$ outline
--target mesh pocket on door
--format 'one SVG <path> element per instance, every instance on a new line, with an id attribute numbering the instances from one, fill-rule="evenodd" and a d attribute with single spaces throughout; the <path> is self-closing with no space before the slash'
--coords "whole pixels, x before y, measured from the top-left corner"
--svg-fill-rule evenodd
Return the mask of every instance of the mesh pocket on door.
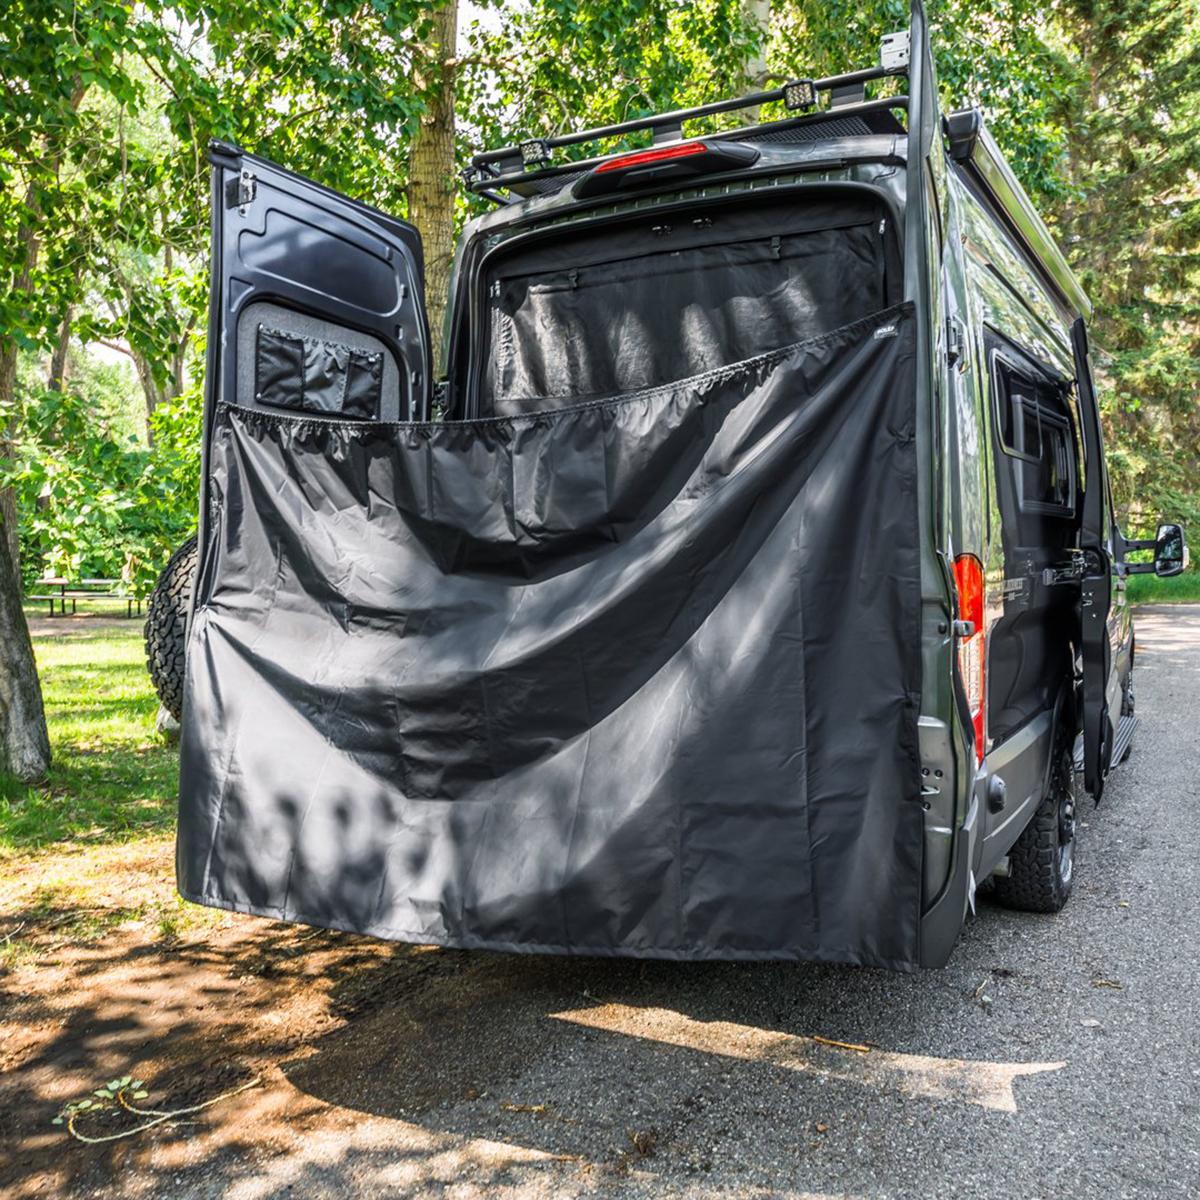
<path id="1" fill-rule="evenodd" d="M 378 418 L 381 403 L 383 370 L 382 353 L 365 351 L 334 342 L 288 333 L 259 324 L 255 358 L 255 400 L 261 404 L 364 419 Z"/>

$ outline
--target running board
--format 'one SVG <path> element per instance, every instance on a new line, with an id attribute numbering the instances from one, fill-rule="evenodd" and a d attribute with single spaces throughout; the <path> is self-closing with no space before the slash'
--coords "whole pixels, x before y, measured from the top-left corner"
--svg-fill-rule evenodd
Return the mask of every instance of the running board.
<path id="1" fill-rule="evenodd" d="M 1116 733 L 1111 760 L 1110 771 L 1120 765 L 1124 755 L 1131 743 L 1139 723 L 1138 718 L 1133 715 L 1123 715 L 1120 719 Z M 1083 769 L 1083 750 L 1082 735 L 1076 738 L 1074 750 L 1074 770 L 1080 773 Z"/>
<path id="2" fill-rule="evenodd" d="M 1110 770 L 1120 765 L 1126 752 L 1129 748 L 1138 725 L 1138 718 L 1133 715 L 1126 715 L 1121 717 L 1117 728 L 1111 762 Z"/>

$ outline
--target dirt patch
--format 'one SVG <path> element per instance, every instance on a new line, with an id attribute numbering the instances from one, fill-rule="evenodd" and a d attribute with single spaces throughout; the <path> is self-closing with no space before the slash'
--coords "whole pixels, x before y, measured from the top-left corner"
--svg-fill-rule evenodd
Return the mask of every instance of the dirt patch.
<path id="1" fill-rule="evenodd" d="M 589 1003 L 597 988 L 615 988 L 623 997 L 678 994 L 679 964 L 530 958 L 413 947 L 198 908 L 175 898 L 169 839 L 10 859 L 0 877 L 0 1194 L 9 1200 L 46 1196 L 225 1197 L 385 1195 L 478 1197 L 577 1196 L 632 1185 L 653 1169 L 693 1111 L 672 1095 L 651 1117 L 625 1091 L 661 1073 L 663 1049 L 553 1016 Z M 113 1081 L 141 1080 L 134 1105 L 150 1113 L 197 1109 L 156 1125 L 104 1096 Z M 95 1105 L 77 1117 L 78 1131 L 97 1140 L 148 1125 L 132 1136 L 85 1145 L 55 1119 L 83 1098 Z M 700 967 L 695 983 L 704 992 L 721 968 Z M 569 1083 L 564 1089 L 539 1075 L 550 1063 Z"/>
<path id="2" fill-rule="evenodd" d="M 7 863 L 0 895 L 0 943 L 8 963 L 0 978 L 0 1145 L 0 1194 L 13 1198 L 70 1194 L 121 1184 L 121 1195 L 133 1195 L 133 1175 L 153 1194 L 162 1194 L 163 1172 L 247 1145 L 248 1130 L 258 1150 L 297 1137 L 327 1105 L 286 1084 L 281 1063 L 301 1071 L 313 1044 L 385 1003 L 422 990 L 431 977 L 460 969 L 464 957 L 193 908 L 172 896 L 169 842 Z M 162 1111 L 194 1106 L 256 1078 L 261 1085 L 204 1110 L 186 1122 L 171 1122 L 136 1136 L 93 1146 L 74 1141 L 53 1120 L 65 1106 L 127 1075 L 146 1081 L 140 1107 Z M 142 1123 L 113 1104 L 95 1101 L 100 1112 L 81 1114 L 76 1125 L 86 1136 L 102 1137 Z M 413 1027 L 422 1019 L 420 1002 L 408 1020 Z M 438 1085 L 431 1081 L 425 1100 L 434 1100 Z"/>

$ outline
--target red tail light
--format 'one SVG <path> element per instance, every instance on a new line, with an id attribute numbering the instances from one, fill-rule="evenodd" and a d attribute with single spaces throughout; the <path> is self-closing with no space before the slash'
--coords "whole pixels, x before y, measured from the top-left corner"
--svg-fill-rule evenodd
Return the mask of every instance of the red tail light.
<path id="1" fill-rule="evenodd" d="M 722 139 L 670 142 L 602 161 L 573 185 L 576 196 L 583 197 L 611 193 L 622 189 L 652 186 L 675 180 L 749 169 L 758 162 L 761 152 L 758 146 Z"/>
<path id="2" fill-rule="evenodd" d="M 595 168 L 597 174 L 627 169 L 662 161 L 679 159 L 707 153 L 709 148 L 702 142 L 684 142 L 624 155 L 604 162 Z"/>
<path id="3" fill-rule="evenodd" d="M 985 677 L 984 580 L 982 564 L 978 558 L 970 554 L 963 554 L 954 559 L 954 574 L 958 596 L 959 619 L 971 624 L 971 632 L 966 636 L 960 636 L 958 643 L 958 664 L 974 726 L 977 761 L 981 763 L 984 756 Z"/>

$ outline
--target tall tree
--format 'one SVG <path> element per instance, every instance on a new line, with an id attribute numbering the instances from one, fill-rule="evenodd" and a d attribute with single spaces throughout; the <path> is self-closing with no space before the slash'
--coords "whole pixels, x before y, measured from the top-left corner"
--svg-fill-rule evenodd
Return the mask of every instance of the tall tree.
<path id="1" fill-rule="evenodd" d="M 11 458 L 11 447 L 19 431 L 16 398 L 17 359 L 22 345 L 39 345 L 60 322 L 54 318 L 58 281 L 39 270 L 44 224 L 54 219 L 63 201 L 58 177 L 78 123 L 80 105 L 94 78 L 119 86 L 120 72 L 101 63 L 96 73 L 90 69 L 96 51 L 87 43 L 115 14 L 104 5 L 98 26 L 89 21 L 90 14 L 66 13 L 50 0 L 11 0 L 0 23 L 0 78 L 7 96 L 0 117 L 0 293 L 0 458 Z M 6 486 L 0 492 L 0 648 L 0 769 L 23 779 L 36 779 L 48 768 L 50 754 L 43 707 L 27 625 L 20 602 L 18 522 L 14 493 Z"/>
<path id="2" fill-rule="evenodd" d="M 1067 0 L 1061 11 L 1061 38 L 1076 69 L 1069 88 L 1062 93 L 1062 122 L 1070 128 L 1066 175 L 1067 195 L 1060 207 L 1060 225 L 1069 253 L 1097 307 L 1096 338 L 1109 353 L 1104 397 L 1116 498 L 1126 520 L 1136 527 L 1151 528 L 1162 514 L 1200 521 L 1200 0 Z"/>

